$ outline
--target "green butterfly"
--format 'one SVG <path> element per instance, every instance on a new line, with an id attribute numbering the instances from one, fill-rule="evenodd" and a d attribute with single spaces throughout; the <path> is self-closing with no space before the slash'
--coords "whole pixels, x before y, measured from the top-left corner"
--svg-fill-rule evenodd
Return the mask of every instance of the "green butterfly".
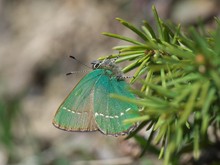
<path id="1" fill-rule="evenodd" d="M 112 98 L 108 95 L 115 94 L 123 96 L 130 98 L 135 98 L 135 95 L 128 91 L 129 85 L 125 81 L 123 75 L 121 71 L 115 63 L 115 59 L 106 59 L 102 61 L 96 61 L 92 63 L 94 70 L 88 74 L 83 78 L 80 81 L 70 93 L 69 95 L 60 106 L 55 115 L 53 121 L 54 126 L 61 129 L 68 131 L 99 131 L 106 135 L 113 135 L 115 136 L 127 134 L 136 128 L 136 124 L 124 124 L 123 121 L 130 118 L 138 117 L 138 107 L 134 104 L 120 101 L 120 100 Z"/>

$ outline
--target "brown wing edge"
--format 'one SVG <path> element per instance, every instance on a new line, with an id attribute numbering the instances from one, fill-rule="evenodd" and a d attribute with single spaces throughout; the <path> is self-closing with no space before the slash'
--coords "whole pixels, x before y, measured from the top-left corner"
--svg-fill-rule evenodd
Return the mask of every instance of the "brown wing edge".
<path id="1" fill-rule="evenodd" d="M 114 134 L 110 134 L 103 131 L 99 128 L 98 130 L 103 134 L 109 136 L 113 136 L 117 137 L 120 136 L 124 136 L 128 135 L 135 130 L 138 126 L 138 124 L 134 124 L 134 125 L 130 127 L 130 128 L 125 131 L 116 133 Z"/>
<path id="2" fill-rule="evenodd" d="M 61 130 L 63 130 L 69 132 L 94 132 L 100 130 L 98 128 L 90 129 L 70 129 L 62 126 L 55 122 L 55 120 L 53 120 L 52 124 L 57 128 Z"/>

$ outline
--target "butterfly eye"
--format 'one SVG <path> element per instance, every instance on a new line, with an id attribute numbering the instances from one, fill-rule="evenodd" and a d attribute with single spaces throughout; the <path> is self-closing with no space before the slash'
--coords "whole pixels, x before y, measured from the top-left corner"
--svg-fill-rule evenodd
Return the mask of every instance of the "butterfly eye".
<path id="1" fill-rule="evenodd" d="M 92 66 L 92 69 L 96 69 L 101 65 L 101 61 L 97 61 L 99 60 L 91 62 Z"/>

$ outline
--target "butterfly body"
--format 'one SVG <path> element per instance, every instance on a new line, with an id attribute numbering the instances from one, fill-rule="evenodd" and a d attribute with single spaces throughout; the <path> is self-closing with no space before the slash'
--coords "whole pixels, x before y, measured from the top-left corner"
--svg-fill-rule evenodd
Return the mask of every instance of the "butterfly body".
<path id="1" fill-rule="evenodd" d="M 130 132 L 134 128 L 132 124 L 125 124 L 122 122 L 126 119 L 132 118 L 137 116 L 137 113 L 132 113 L 132 111 L 138 111 L 138 107 L 134 104 L 120 101 L 110 97 L 109 95 L 113 93 L 115 94 L 124 96 L 130 98 L 136 98 L 128 89 L 129 85 L 125 82 L 123 78 L 118 77 L 122 74 L 117 71 L 117 67 L 115 68 L 109 65 L 110 62 L 105 64 L 101 63 L 98 68 L 94 70 L 88 74 L 83 78 L 80 81 L 60 106 L 54 117 L 53 124 L 57 127 L 64 130 L 69 131 L 96 131 L 98 130 L 104 134 L 109 135 L 114 135 L 116 136 L 125 134 Z"/>

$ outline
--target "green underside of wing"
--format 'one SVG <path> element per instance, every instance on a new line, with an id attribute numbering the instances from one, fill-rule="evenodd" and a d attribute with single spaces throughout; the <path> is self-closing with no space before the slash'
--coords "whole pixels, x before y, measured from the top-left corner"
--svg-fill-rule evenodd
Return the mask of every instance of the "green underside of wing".
<path id="1" fill-rule="evenodd" d="M 69 131 L 92 131 L 99 130 L 103 133 L 107 135 L 121 135 L 129 132 L 129 130 L 134 126 L 131 124 L 125 124 L 122 122 L 126 119 L 137 117 L 139 113 L 133 113 L 134 111 L 138 112 L 138 107 L 136 105 L 111 98 L 108 96 L 112 93 L 128 97 L 129 98 L 136 98 L 133 94 L 128 91 L 128 84 L 124 81 L 118 81 L 114 76 L 108 75 L 112 72 L 101 69 L 97 69 L 86 75 L 76 86 L 71 92 L 61 105 L 57 111 L 54 118 L 53 123 L 56 127 Z"/>
<path id="2" fill-rule="evenodd" d="M 138 116 L 138 113 L 133 113 L 138 111 L 138 107 L 136 105 L 111 98 L 108 96 L 112 93 L 130 98 L 135 98 L 135 97 L 132 93 L 128 91 L 128 84 L 124 81 L 118 81 L 116 78 L 112 77 L 112 78 L 105 74 L 100 78 L 98 82 L 97 81 L 95 85 L 94 102 L 95 100 L 94 106 L 95 118 L 99 128 L 104 134 L 120 135 L 123 134 L 128 133 L 131 128 L 134 125 L 130 124 L 125 124 L 122 122 L 126 119 L 133 118 Z"/>
<path id="3" fill-rule="evenodd" d="M 93 89 L 95 84 L 97 80 L 100 76 L 100 72 L 96 71 L 94 71 L 88 74 L 82 79 L 81 80 L 71 92 L 61 105 L 56 113 L 54 118 L 53 123 L 56 127 L 69 131 L 93 131 L 98 129 L 94 119 L 93 106 Z"/>

